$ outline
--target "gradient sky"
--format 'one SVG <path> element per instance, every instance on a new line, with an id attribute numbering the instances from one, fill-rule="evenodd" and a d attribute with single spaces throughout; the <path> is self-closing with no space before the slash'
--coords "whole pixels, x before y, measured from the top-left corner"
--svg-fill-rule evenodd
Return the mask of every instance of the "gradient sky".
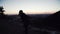
<path id="1" fill-rule="evenodd" d="M 46 14 L 53 13 L 59 10 L 60 10 L 60 0 L 0 0 L 0 6 L 3 6 L 5 11 L 6 11 L 5 14 L 18 14 L 19 10 L 23 10 L 26 14 Z"/>

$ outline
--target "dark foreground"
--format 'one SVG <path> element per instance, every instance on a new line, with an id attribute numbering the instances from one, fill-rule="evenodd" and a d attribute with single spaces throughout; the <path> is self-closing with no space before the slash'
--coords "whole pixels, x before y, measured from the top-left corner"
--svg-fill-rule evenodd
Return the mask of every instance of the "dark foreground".
<path id="1" fill-rule="evenodd" d="M 4 17 L 0 17 L 0 30 L 1 31 L 0 34 L 25 34 L 25 29 L 23 25 L 25 24 L 22 21 L 19 16 L 16 15 L 4 16 Z M 40 16 L 38 15 L 38 16 L 36 15 L 36 16 L 32 16 L 30 15 L 31 18 L 29 19 L 30 20 L 30 23 L 28 27 L 28 32 L 27 32 L 28 34 L 60 34 L 60 31 L 57 29 L 56 28 L 53 28 L 49 26 L 45 26 L 45 25 L 43 25 L 44 23 L 43 21 L 45 21 L 46 18 L 47 18 L 46 16 Z M 47 29 L 46 27 L 48 27 Z M 43 24 L 42 23 L 43 22 Z M 47 15 L 48 16 L 48 15 Z M 37 16 L 37 17 L 36 17 Z M 42 24 L 42 25 L 41 24 Z M 43 26 L 42 25 L 43 25 Z M 50 28 L 50 29 L 49 29 Z"/>

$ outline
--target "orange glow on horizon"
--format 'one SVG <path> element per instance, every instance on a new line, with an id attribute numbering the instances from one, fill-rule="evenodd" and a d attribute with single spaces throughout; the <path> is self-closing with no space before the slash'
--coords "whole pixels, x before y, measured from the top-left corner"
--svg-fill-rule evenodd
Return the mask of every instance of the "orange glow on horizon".
<path id="1" fill-rule="evenodd" d="M 28 10 L 30 11 L 26 10 L 28 11 L 22 11 L 26 14 L 52 14 L 56 12 L 58 11 L 53 12 L 55 11 L 34 11 Z M 19 11 L 6 11 L 3 13 L 8 14 L 19 14 Z"/>

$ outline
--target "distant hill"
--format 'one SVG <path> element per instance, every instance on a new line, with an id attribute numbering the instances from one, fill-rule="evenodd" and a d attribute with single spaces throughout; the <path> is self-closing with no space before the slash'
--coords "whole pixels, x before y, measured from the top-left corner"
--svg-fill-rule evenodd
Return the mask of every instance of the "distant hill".
<path id="1" fill-rule="evenodd" d="M 29 16 L 39 18 L 41 17 L 44 18 L 52 14 L 28 14 Z"/>
<path id="2" fill-rule="evenodd" d="M 57 12 L 47 17 L 43 22 L 43 26 L 46 26 L 44 27 L 48 29 L 59 30 L 60 32 L 60 11 Z"/>

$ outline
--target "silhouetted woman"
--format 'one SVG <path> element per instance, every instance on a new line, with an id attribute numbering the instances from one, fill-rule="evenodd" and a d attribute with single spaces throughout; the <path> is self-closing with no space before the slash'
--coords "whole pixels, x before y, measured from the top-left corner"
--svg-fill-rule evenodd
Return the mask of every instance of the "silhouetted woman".
<path id="1" fill-rule="evenodd" d="M 22 21 L 24 24 L 25 30 L 25 34 L 29 33 L 27 31 L 29 30 L 27 29 L 29 24 L 29 18 L 25 13 L 24 14 L 22 10 L 19 11 L 19 16 L 20 16 Z"/>

